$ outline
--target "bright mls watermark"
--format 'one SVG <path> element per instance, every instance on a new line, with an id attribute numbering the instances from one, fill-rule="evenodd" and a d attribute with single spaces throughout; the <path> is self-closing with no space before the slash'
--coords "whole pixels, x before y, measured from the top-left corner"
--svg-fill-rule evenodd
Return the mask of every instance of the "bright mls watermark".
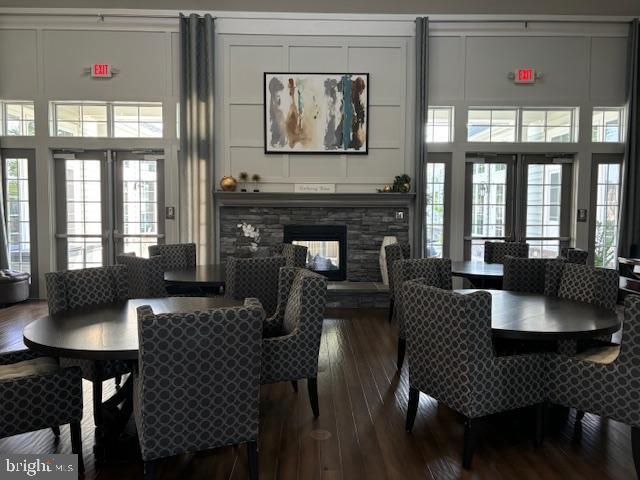
<path id="1" fill-rule="evenodd" d="M 77 455 L 49 454 L 35 455 L 37 454 L 0 454 L 0 480 L 37 479 L 62 480 L 78 479 L 78 460 Z"/>

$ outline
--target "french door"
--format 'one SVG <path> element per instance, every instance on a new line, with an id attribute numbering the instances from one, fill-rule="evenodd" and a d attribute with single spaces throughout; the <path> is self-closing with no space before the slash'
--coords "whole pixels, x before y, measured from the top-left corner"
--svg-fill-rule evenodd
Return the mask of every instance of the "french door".
<path id="1" fill-rule="evenodd" d="M 73 152 L 54 152 L 56 188 L 56 218 L 57 260 L 59 269 L 75 269 L 114 264 L 116 255 L 125 252 L 132 252 L 139 256 L 148 256 L 148 246 L 163 242 L 164 236 L 164 222 L 161 214 L 164 210 L 164 197 L 163 158 L 161 152 L 144 152 L 101 150 Z"/>
<path id="2" fill-rule="evenodd" d="M 497 154 L 493 155 L 471 155 L 467 157 L 465 187 L 465 260 L 484 261 L 484 241 L 523 241 L 530 244 L 530 258 L 552 258 L 558 255 L 562 246 L 568 246 L 570 242 L 571 193 L 573 156 L 555 155 Z"/>

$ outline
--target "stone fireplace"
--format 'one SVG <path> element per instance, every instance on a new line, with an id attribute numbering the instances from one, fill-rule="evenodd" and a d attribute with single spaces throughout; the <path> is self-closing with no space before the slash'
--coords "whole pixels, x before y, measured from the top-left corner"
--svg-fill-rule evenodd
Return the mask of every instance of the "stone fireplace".
<path id="1" fill-rule="evenodd" d="M 224 262 L 226 257 L 234 253 L 239 232 L 238 223 L 248 223 L 259 229 L 261 234 L 260 247 L 273 247 L 289 241 L 335 241 L 340 232 L 344 232 L 343 250 L 336 253 L 329 244 L 324 252 L 319 256 L 335 260 L 344 267 L 344 272 L 331 272 L 331 280 L 347 280 L 357 282 L 381 282 L 379 263 L 379 253 L 383 238 L 388 235 L 396 236 L 400 242 L 410 242 L 410 206 L 413 198 L 412 194 L 316 194 L 258 193 L 226 193 L 216 192 L 217 222 L 220 260 Z M 325 259 L 319 258 L 320 264 L 330 267 Z M 315 243 L 314 248 L 323 248 Z"/>
<path id="2" fill-rule="evenodd" d="M 308 250 L 307 261 L 307 268 L 315 271 L 324 275 L 330 280 L 346 280 L 347 266 L 347 225 L 303 225 L 289 224 L 283 226 L 283 242 L 306 246 Z"/>

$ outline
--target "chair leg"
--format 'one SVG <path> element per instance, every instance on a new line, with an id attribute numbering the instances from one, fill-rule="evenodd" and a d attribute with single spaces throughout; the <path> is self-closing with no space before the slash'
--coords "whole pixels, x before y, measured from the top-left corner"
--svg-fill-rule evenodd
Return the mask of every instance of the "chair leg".
<path id="1" fill-rule="evenodd" d="M 400 338 L 398 340 L 397 362 L 397 369 L 399 372 L 402 368 L 404 360 L 406 348 L 406 339 Z"/>
<path id="2" fill-rule="evenodd" d="M 575 419 L 576 422 L 581 422 L 585 414 L 585 411 L 581 410 L 576 410 L 576 414 Z"/>
<path id="3" fill-rule="evenodd" d="M 298 393 L 298 381 L 296 380 L 292 380 L 294 381 L 291 381 L 292 386 L 295 393 Z"/>
<path id="4" fill-rule="evenodd" d="M 409 392 L 409 397 L 407 411 L 406 423 L 405 427 L 407 432 L 411 432 L 413 427 L 419 403 L 420 391 L 414 387 L 410 387 Z"/>
<path id="5" fill-rule="evenodd" d="M 391 323 L 393 318 L 394 303 L 394 299 L 392 298 L 391 297 L 390 302 L 389 308 L 388 319 L 389 323 Z"/>
<path id="6" fill-rule="evenodd" d="M 471 467 L 472 459 L 474 451 L 475 443 L 475 424 L 477 423 L 477 419 L 466 418 L 464 424 L 464 435 L 463 446 L 462 465 L 464 469 L 469 470 Z"/>
<path id="7" fill-rule="evenodd" d="M 247 443 L 249 468 L 249 480 L 258 480 L 259 476 L 259 461 L 258 446 L 257 441 L 251 441 Z"/>
<path id="8" fill-rule="evenodd" d="M 94 422 L 95 426 L 102 426 L 103 422 L 102 421 L 102 381 L 98 380 L 92 381 L 93 400 L 93 404 Z"/>
<path id="9" fill-rule="evenodd" d="M 319 417 L 319 408 L 317 386 L 317 377 L 312 377 L 307 379 L 307 383 L 309 398 L 312 410 L 315 418 Z"/>
<path id="10" fill-rule="evenodd" d="M 149 461 L 145 461 L 143 466 L 144 472 L 144 480 L 155 480 L 156 474 L 156 462 L 153 460 Z"/>
<path id="11" fill-rule="evenodd" d="M 60 437 L 60 430 L 59 426 L 52 426 L 51 429 L 53 433 L 56 438 Z"/>
<path id="12" fill-rule="evenodd" d="M 631 427 L 631 434 L 632 452 L 636 471 L 636 475 L 640 478 L 640 427 Z"/>
<path id="13" fill-rule="evenodd" d="M 115 383 L 116 387 L 121 387 L 122 375 L 117 375 L 115 378 Z"/>
<path id="14" fill-rule="evenodd" d="M 544 440 L 547 406 L 546 402 L 540 402 L 536 407 L 536 417 L 535 438 L 534 442 L 536 446 L 541 446 Z"/>
<path id="15" fill-rule="evenodd" d="M 78 456 L 78 467 L 80 472 L 84 472 L 84 468 L 82 444 L 81 422 L 77 421 L 70 423 L 70 432 L 72 448 L 72 453 L 77 454 Z"/>

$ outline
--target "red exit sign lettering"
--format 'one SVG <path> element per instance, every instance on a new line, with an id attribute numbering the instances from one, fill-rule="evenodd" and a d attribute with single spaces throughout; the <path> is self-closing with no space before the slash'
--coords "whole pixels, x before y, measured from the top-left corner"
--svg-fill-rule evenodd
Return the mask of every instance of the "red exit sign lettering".
<path id="1" fill-rule="evenodd" d="M 517 83 L 535 83 L 536 77 L 534 68 L 520 68 L 516 69 L 514 81 Z"/>
<path id="2" fill-rule="evenodd" d="M 91 76 L 94 78 L 112 78 L 112 69 L 110 64 L 93 64 L 91 70 Z"/>

